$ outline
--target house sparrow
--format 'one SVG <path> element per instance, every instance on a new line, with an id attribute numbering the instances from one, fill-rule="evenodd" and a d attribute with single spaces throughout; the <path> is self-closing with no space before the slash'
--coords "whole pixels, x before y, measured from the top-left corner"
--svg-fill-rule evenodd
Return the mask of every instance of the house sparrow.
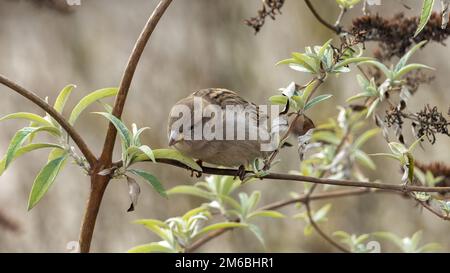
<path id="1" fill-rule="evenodd" d="M 177 102 L 172 108 L 170 112 L 168 124 L 168 131 L 169 145 L 180 151 L 184 155 L 212 164 L 229 167 L 242 166 L 250 164 L 254 159 L 267 156 L 267 152 L 262 151 L 261 146 L 263 142 L 261 135 L 265 137 L 268 142 L 270 137 L 266 126 L 261 126 L 262 120 L 267 117 L 261 114 L 258 107 L 254 104 L 246 101 L 234 92 L 229 90 L 216 88 L 210 88 L 197 91 Z M 237 106 L 239 110 L 231 118 L 227 117 L 227 108 Z M 207 128 L 216 134 L 214 140 L 209 136 L 201 133 Z M 196 116 L 195 109 L 205 109 L 204 113 L 209 112 L 215 112 L 213 113 Z M 256 138 L 250 138 L 248 134 L 258 132 Z M 245 133 L 245 138 L 239 138 L 239 133 Z M 215 109 L 216 111 L 207 111 L 206 109 Z"/>

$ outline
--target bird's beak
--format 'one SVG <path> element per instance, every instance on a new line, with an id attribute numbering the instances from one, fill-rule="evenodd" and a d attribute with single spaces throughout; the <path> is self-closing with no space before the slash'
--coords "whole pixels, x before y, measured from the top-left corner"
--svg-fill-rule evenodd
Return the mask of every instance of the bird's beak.
<path id="1" fill-rule="evenodd" d="M 171 146 L 172 146 L 179 142 L 183 140 L 182 136 L 178 131 L 172 130 L 169 135 L 169 140 L 168 145 Z"/>

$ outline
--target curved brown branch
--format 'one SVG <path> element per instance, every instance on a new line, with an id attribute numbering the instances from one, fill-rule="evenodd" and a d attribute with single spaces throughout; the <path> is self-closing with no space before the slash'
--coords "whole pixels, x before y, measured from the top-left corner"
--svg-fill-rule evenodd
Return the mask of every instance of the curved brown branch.
<path id="1" fill-rule="evenodd" d="M 309 222 L 319 235 L 323 238 L 330 244 L 334 246 L 336 248 L 345 253 L 349 253 L 351 252 L 337 243 L 323 231 L 322 230 L 314 220 L 312 216 L 309 202 L 308 200 L 305 204 L 307 214 L 309 221 Z"/>
<path id="2" fill-rule="evenodd" d="M 338 26 L 334 26 L 323 19 L 318 13 L 315 9 L 310 0 L 305 0 L 305 2 L 309 9 L 318 21 L 323 25 L 337 34 L 340 34 L 342 31 L 340 27 Z"/>
<path id="3" fill-rule="evenodd" d="M 157 25 L 160 19 L 172 1 L 173 0 L 161 0 L 149 18 L 134 46 L 133 50 L 130 56 L 119 87 L 119 91 L 114 104 L 112 114 L 118 118 L 120 118 L 122 114 L 128 93 L 135 71 L 141 56 L 150 37 Z M 112 155 L 116 136 L 116 128 L 110 123 L 105 141 L 100 161 L 110 164 L 112 159 Z"/>
<path id="4" fill-rule="evenodd" d="M 94 166 L 97 160 L 96 158 L 82 138 L 74 128 L 67 120 L 50 105 L 45 101 L 38 96 L 33 92 L 28 90 L 0 74 L 0 83 L 10 88 L 16 92 L 29 100 L 46 112 L 60 124 L 61 126 L 68 134 L 73 140 L 89 163 L 91 167 Z"/>
<path id="5" fill-rule="evenodd" d="M 362 189 L 341 190 L 337 190 L 328 192 L 324 192 L 308 196 L 305 194 L 298 197 L 280 201 L 276 202 L 261 207 L 257 210 L 276 210 L 289 205 L 299 203 L 304 203 L 308 201 L 322 200 L 327 199 L 345 197 L 350 196 L 354 196 L 371 193 L 386 193 L 386 191 L 378 190 L 371 190 L 362 188 Z M 192 252 L 196 250 L 213 239 L 225 233 L 234 228 L 224 228 L 212 232 L 191 244 L 190 246 L 186 248 L 186 252 Z"/>
<path id="6" fill-rule="evenodd" d="M 110 123 L 106 136 L 102 152 L 98 162 L 93 169 L 91 180 L 91 189 L 86 207 L 79 238 L 81 252 L 89 252 L 92 238 L 98 213 L 102 201 L 103 195 L 109 182 L 110 178 L 106 176 L 97 175 L 100 171 L 111 166 L 112 162 L 112 156 L 117 132 L 114 126 Z M 130 86 L 138 63 L 144 49 L 153 31 L 164 13 L 173 0 L 161 0 L 150 16 L 141 33 L 136 42 L 127 64 L 119 87 L 119 91 L 112 112 L 116 117 L 120 118 L 122 114 Z"/>

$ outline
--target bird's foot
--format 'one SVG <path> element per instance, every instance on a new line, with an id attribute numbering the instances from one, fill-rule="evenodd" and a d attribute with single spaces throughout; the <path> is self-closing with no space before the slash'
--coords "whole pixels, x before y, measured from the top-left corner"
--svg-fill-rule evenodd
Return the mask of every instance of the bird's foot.
<path id="1" fill-rule="evenodd" d="M 202 172 L 200 171 L 196 171 L 198 170 L 191 169 L 191 175 L 189 176 L 194 177 L 194 174 L 196 178 L 200 178 L 202 176 Z M 203 168 L 202 161 L 203 160 L 197 160 L 196 163 L 202 168 Z"/>
<path id="2" fill-rule="evenodd" d="M 233 176 L 233 180 L 237 178 L 235 177 L 240 177 L 238 178 L 242 181 L 244 181 L 246 174 L 246 170 L 244 165 L 240 165 L 234 177 Z"/>

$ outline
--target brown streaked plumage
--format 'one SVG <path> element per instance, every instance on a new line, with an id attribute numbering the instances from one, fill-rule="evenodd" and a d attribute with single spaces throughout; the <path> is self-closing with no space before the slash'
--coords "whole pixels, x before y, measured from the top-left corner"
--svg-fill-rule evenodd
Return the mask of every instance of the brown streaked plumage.
<path id="1" fill-rule="evenodd" d="M 227 106 L 243 106 L 245 112 L 251 115 L 245 127 L 246 133 L 259 128 L 259 121 L 260 119 L 257 106 L 253 103 L 249 103 L 234 92 L 226 89 L 212 88 L 199 90 L 193 93 L 189 96 L 177 102 L 171 110 L 168 126 L 169 144 L 181 152 L 186 155 L 212 164 L 231 167 L 249 164 L 257 157 L 262 157 L 266 154 L 261 151 L 261 140 L 221 140 L 217 139 L 209 140 L 204 139 L 204 137 L 200 140 L 186 140 L 186 135 L 193 136 L 193 128 L 187 130 L 184 128 L 180 128 L 181 132 L 177 132 L 172 126 L 179 116 L 174 115 L 177 106 L 183 105 L 187 106 L 190 110 L 194 110 L 194 97 L 199 97 L 203 108 L 204 109 L 210 105 L 217 105 L 221 110 L 225 110 Z M 223 138 L 225 138 L 226 130 L 230 124 L 227 124 L 224 116 L 220 124 L 223 124 Z M 215 116 L 211 118 L 202 118 L 202 127 L 209 121 L 214 122 Z M 235 136 L 237 135 L 237 123 L 242 122 L 234 120 Z M 190 118 L 194 128 L 199 125 L 194 123 L 193 113 Z"/>

